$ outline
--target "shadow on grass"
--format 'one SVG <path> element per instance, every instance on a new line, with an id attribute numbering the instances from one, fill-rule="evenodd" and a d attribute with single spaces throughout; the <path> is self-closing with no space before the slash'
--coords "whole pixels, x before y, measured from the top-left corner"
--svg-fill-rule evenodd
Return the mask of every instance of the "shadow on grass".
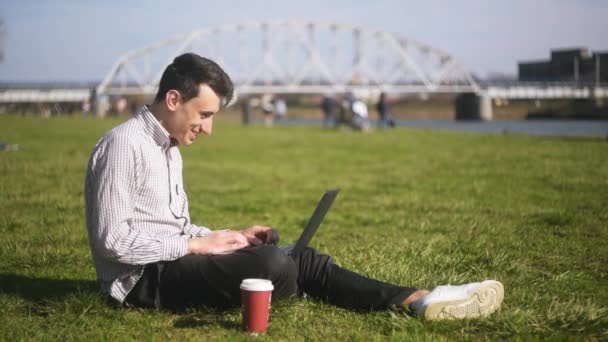
<path id="1" fill-rule="evenodd" d="M 99 294 L 99 286 L 97 282 L 92 280 L 37 278 L 13 274 L 0 274 L 0 293 L 14 295 L 28 300 L 37 302 L 64 298 L 71 294 L 85 292 Z"/>
<path id="2" fill-rule="evenodd" d="M 236 322 L 225 318 L 218 312 L 211 312 L 205 315 L 187 316 L 183 316 L 174 321 L 174 328 L 194 328 L 204 326 L 216 326 L 231 330 L 236 330 L 241 328 L 240 322 Z"/>

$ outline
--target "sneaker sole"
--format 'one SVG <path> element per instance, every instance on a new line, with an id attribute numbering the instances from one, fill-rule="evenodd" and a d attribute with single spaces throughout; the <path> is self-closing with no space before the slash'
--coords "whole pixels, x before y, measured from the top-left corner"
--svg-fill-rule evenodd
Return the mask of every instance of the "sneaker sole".
<path id="1" fill-rule="evenodd" d="M 504 297 L 504 290 L 503 286 L 500 282 L 491 280 L 482 282 L 480 287 L 466 298 L 452 301 L 443 301 L 429 304 L 423 314 L 425 319 L 430 320 L 463 319 L 483 317 L 489 315 L 497 310 L 500 306 Z"/>

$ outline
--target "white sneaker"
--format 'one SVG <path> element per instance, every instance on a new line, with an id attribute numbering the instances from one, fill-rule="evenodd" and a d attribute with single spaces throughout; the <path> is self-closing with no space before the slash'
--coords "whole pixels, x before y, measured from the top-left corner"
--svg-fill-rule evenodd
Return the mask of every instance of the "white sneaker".
<path id="1" fill-rule="evenodd" d="M 493 280 L 485 280 L 487 281 L 473 283 L 457 286 L 438 286 L 430 292 L 424 297 L 410 305 L 415 314 L 429 320 L 456 319 L 474 318 L 479 317 L 486 316 L 496 311 L 500 306 L 504 297 L 504 290 L 503 286 L 500 282 Z"/>

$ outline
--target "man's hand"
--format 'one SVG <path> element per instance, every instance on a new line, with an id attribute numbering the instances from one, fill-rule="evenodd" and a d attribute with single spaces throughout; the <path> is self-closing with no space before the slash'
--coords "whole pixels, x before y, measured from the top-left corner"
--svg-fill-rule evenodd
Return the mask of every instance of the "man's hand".
<path id="1" fill-rule="evenodd" d="M 242 234 L 246 237 L 248 241 L 251 245 L 255 246 L 263 244 L 271 244 L 276 245 L 279 241 L 279 236 L 278 231 L 272 228 L 258 225 L 254 225 L 241 231 Z"/>
<path id="2" fill-rule="evenodd" d="M 201 255 L 218 254 L 227 254 L 250 245 L 250 243 L 245 235 L 238 231 L 226 230 L 216 231 L 212 233 L 202 237 L 193 238 L 188 241 L 188 254 L 197 254 Z"/>

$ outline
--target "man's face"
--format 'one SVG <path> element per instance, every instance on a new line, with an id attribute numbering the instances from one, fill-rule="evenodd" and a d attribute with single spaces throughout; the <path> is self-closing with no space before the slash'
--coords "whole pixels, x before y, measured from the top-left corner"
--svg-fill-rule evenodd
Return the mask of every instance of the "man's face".
<path id="1" fill-rule="evenodd" d="M 199 134 L 212 135 L 213 115 L 219 111 L 220 107 L 220 97 L 206 84 L 199 85 L 199 92 L 197 96 L 185 102 L 182 101 L 181 96 L 176 90 L 169 90 L 167 97 L 168 105 L 172 113 L 164 120 L 163 124 L 169 133 L 170 137 L 176 140 L 179 145 L 188 145 L 192 144 Z"/>

